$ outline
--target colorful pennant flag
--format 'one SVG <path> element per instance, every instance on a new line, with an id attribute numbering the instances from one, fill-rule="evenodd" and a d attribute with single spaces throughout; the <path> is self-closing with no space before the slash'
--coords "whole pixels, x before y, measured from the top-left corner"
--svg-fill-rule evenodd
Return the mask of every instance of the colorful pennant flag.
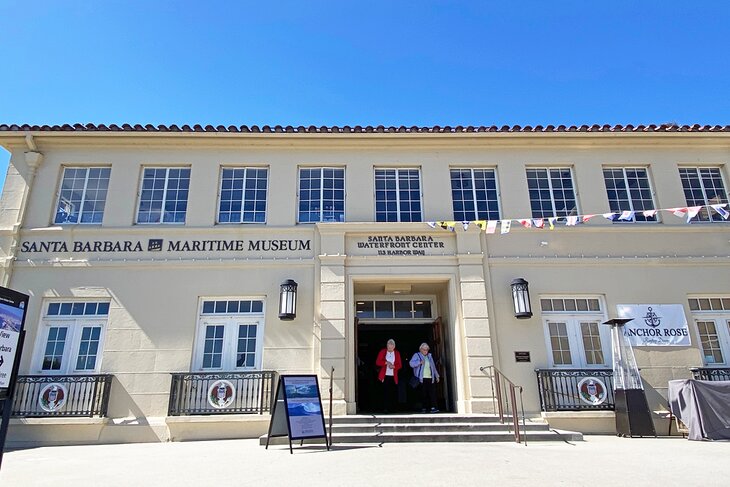
<path id="1" fill-rule="evenodd" d="M 690 207 L 688 208 L 687 219 L 687 223 L 689 223 L 691 219 L 698 215 L 700 211 L 702 208 L 702 206 L 696 206 L 694 207 Z"/>
<path id="2" fill-rule="evenodd" d="M 631 221 L 633 220 L 635 215 L 635 211 L 622 211 L 621 215 L 619 216 L 618 220 L 623 221 Z"/>
<path id="3" fill-rule="evenodd" d="M 501 220 L 501 226 L 500 233 L 502 234 L 508 234 L 511 228 L 511 220 Z"/>
<path id="4" fill-rule="evenodd" d="M 728 204 L 714 204 L 710 206 L 724 219 L 727 220 L 730 216 L 730 212 L 729 212 L 723 208 Z"/>
<path id="5" fill-rule="evenodd" d="M 722 218 L 726 220 L 730 219 L 730 211 L 725 208 L 729 206 L 728 202 L 719 204 L 705 205 L 700 206 L 642 210 L 641 213 L 648 218 L 656 217 L 659 211 L 667 211 L 680 218 L 686 218 L 687 223 L 699 215 L 703 208 L 707 207 L 708 216 L 712 216 L 709 209 L 710 207 Z M 510 233 L 512 220 L 496 220 L 454 221 L 431 221 L 425 223 L 431 228 L 439 227 L 454 232 L 456 227 L 460 222 L 465 232 L 470 225 L 474 225 L 490 234 L 496 233 L 497 226 L 501 223 L 500 234 Z M 534 218 L 516 219 L 524 228 L 544 228 L 547 220 L 547 224 L 552 231 L 557 223 L 564 217 L 550 217 L 546 218 Z M 620 212 L 612 212 L 600 214 L 602 216 L 610 221 L 634 221 L 636 216 L 636 211 L 625 210 Z M 585 215 L 575 215 L 566 217 L 566 226 L 576 226 L 579 222 L 586 223 L 599 214 L 587 214 Z"/>

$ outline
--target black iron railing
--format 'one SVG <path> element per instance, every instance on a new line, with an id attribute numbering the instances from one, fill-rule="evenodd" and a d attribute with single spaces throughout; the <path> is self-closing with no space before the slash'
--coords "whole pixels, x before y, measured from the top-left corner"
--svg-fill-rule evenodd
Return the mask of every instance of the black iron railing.
<path id="1" fill-rule="evenodd" d="M 593 410 L 614 410 L 615 406 L 613 387 L 613 371 L 604 369 L 536 369 L 538 387 L 542 411 L 570 411 Z M 605 398 L 602 402 L 595 404 L 588 398 L 581 399 L 581 392 L 578 387 L 581 380 L 588 377 L 595 377 L 606 385 Z"/>
<path id="2" fill-rule="evenodd" d="M 262 414 L 266 412 L 270 412 L 275 392 L 277 373 L 272 371 L 254 371 L 250 372 L 194 373 L 173 373 L 172 378 L 168 414 L 172 416 L 187 415 L 250 414 Z"/>
<path id="3" fill-rule="evenodd" d="M 723 368 L 705 367 L 700 368 L 692 368 L 690 369 L 693 375 L 693 378 L 697 380 L 714 381 L 730 381 L 730 368 Z"/>
<path id="4" fill-rule="evenodd" d="M 113 375 L 102 375 L 34 375 L 18 376 L 11 415 L 17 417 L 106 417 Z"/>

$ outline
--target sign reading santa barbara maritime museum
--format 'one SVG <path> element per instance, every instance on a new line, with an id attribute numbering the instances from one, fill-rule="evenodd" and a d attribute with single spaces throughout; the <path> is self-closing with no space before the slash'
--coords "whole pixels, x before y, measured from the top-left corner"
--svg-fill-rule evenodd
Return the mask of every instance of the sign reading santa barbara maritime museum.
<path id="1" fill-rule="evenodd" d="M 618 316 L 622 318 L 634 318 L 631 322 L 624 324 L 624 335 L 628 337 L 633 346 L 691 346 L 689 330 L 683 306 L 679 304 L 663 305 L 629 304 L 627 305 L 617 305 Z"/>

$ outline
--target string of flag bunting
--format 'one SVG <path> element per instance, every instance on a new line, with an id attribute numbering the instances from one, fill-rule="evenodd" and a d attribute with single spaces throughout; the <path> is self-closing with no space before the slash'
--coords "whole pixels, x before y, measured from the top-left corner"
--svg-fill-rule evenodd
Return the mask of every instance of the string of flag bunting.
<path id="1" fill-rule="evenodd" d="M 512 223 L 516 222 L 526 228 L 553 229 L 558 225 L 575 226 L 579 223 L 587 223 L 595 217 L 602 217 L 610 221 L 633 221 L 638 211 L 622 211 L 597 214 L 574 215 L 561 217 L 509 219 L 489 220 L 461 221 L 437 221 L 425 222 L 429 227 L 434 228 L 439 227 L 453 232 L 460 224 L 466 231 L 470 225 L 474 225 L 489 234 L 496 233 L 498 226 L 500 235 L 510 233 Z M 668 212 L 679 218 L 684 218 L 688 224 L 705 208 L 709 215 L 713 211 L 726 221 L 730 216 L 730 212 L 726 209 L 728 203 L 719 204 L 661 209 L 654 209 L 639 211 L 644 217 L 653 218 L 660 212 Z"/>

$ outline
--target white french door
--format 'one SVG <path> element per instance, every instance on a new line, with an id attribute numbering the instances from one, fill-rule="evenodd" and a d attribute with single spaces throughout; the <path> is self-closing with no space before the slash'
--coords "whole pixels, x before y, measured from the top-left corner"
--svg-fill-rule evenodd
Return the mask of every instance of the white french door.
<path id="1" fill-rule="evenodd" d="M 730 363 L 730 317 L 726 316 L 720 316 L 714 317 L 710 316 L 704 317 L 695 319 L 700 340 L 700 344 L 704 363 L 708 366 L 722 366 Z"/>
<path id="2" fill-rule="evenodd" d="M 544 321 L 549 360 L 552 367 L 569 368 L 601 368 L 611 366 L 610 347 L 610 331 L 608 326 L 601 325 L 603 317 L 583 316 L 570 316 L 564 315 L 545 318 Z"/>

